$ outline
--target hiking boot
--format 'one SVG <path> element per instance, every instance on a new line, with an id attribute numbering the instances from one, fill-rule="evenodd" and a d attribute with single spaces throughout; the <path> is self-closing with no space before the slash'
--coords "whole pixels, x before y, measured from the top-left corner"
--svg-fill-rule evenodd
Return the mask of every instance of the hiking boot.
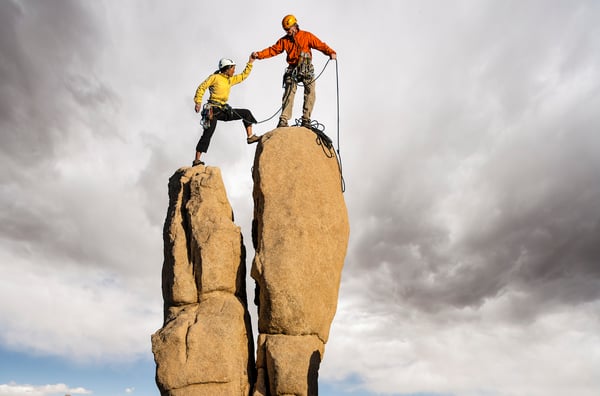
<path id="1" fill-rule="evenodd" d="M 192 164 L 192 166 L 202 165 L 206 164 L 200 160 L 194 160 Z"/>
<path id="2" fill-rule="evenodd" d="M 280 119 L 278 123 L 277 128 L 284 127 L 288 127 L 288 123 L 287 120 Z"/>
<path id="3" fill-rule="evenodd" d="M 247 143 L 250 144 L 258 142 L 260 139 L 260 137 L 255 135 L 255 134 L 250 135 L 252 136 L 247 137 Z"/>
<path id="4" fill-rule="evenodd" d="M 310 119 L 302 118 L 301 122 L 301 126 L 307 128 L 311 129 L 311 123 Z"/>

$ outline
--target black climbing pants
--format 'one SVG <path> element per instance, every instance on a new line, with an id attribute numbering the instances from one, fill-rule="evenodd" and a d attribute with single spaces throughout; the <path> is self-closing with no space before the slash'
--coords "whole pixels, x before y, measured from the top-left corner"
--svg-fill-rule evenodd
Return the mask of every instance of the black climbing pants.
<path id="1" fill-rule="evenodd" d="M 211 139 L 216 129 L 217 121 L 225 121 L 242 120 L 245 128 L 252 124 L 257 122 L 250 110 L 237 108 L 213 106 L 213 114 L 208 127 L 204 129 L 196 147 L 196 151 L 206 153 L 208 149 Z"/>

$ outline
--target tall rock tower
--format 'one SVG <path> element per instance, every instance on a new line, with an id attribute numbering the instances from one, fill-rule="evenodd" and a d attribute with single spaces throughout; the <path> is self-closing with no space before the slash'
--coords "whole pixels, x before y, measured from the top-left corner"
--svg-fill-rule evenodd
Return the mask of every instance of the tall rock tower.
<path id="1" fill-rule="evenodd" d="M 246 299 L 246 257 L 240 228 L 233 223 L 233 215 L 218 168 L 201 166 L 179 169 L 169 180 L 169 206 L 164 228 L 164 260 L 162 278 L 164 305 L 164 325 L 152 337 L 152 347 L 156 363 L 156 381 L 162 396 L 313 396 L 318 394 L 318 372 L 337 305 L 339 287 L 349 234 L 348 217 L 343 195 L 341 175 L 333 149 L 328 147 L 311 130 L 301 127 L 277 128 L 264 135 L 257 146 L 253 170 L 254 190 L 254 214 L 252 234 L 255 253 L 251 273 L 256 282 L 255 302 L 258 306 L 258 340 L 256 362 L 254 356 L 254 343 Z"/>
<path id="2" fill-rule="evenodd" d="M 257 283 L 257 290 L 259 318 L 258 322 L 259 332 L 257 354 L 258 377 L 253 396 L 286 395 L 317 395 L 318 370 L 329 335 L 329 331 L 336 309 L 341 276 L 349 235 L 348 217 L 341 187 L 341 175 L 333 149 L 328 147 L 311 131 L 305 128 L 291 127 L 277 129 L 264 135 L 257 149 L 253 171 L 254 187 L 254 204 L 253 241 L 256 252 L 251 274 Z"/>
<path id="3" fill-rule="evenodd" d="M 254 349 L 251 325 L 247 305 L 245 282 L 245 253 L 240 228 L 233 223 L 232 209 L 227 198 L 219 168 L 199 166 L 179 169 L 169 180 L 169 207 L 164 228 L 164 259 L 162 279 L 164 306 L 164 326 L 152 336 L 152 347 L 156 363 L 156 381 L 162 396 L 221 396 L 248 395 L 255 380 Z"/>

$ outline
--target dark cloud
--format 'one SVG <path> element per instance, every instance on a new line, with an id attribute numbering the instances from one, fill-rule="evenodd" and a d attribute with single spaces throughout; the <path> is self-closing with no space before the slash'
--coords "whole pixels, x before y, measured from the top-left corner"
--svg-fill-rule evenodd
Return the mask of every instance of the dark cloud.
<path id="1" fill-rule="evenodd" d="M 3 170 L 12 163 L 29 166 L 46 161 L 54 155 L 56 145 L 68 138 L 71 132 L 71 119 L 85 119 L 86 109 L 101 106 L 111 99 L 110 89 L 94 77 L 94 61 L 103 44 L 95 19 L 81 2 L 62 0 L 50 2 L 17 2 L 9 0 L 0 3 L 0 126 L 2 130 L 0 148 L 4 158 Z"/>
<path id="2" fill-rule="evenodd" d="M 96 64 L 105 41 L 99 29 L 97 16 L 82 2 L 61 0 L 49 2 L 19 2 L 8 0 L 0 4 L 0 174 L 2 185 L 0 220 L 0 237 L 7 248 L 20 247 L 25 251 L 63 263 L 119 263 L 104 249 L 95 247 L 93 239 L 101 228 L 90 219 L 90 206 L 95 209 L 98 205 L 89 202 L 93 197 L 82 183 L 66 182 L 55 166 L 69 145 L 74 146 L 91 134 L 105 136 L 112 122 L 109 116 L 115 113 L 117 100 L 107 83 L 98 76 Z M 86 243 L 80 239 L 87 235 L 91 236 Z"/>
<path id="3" fill-rule="evenodd" d="M 600 145 L 594 113 L 600 104 L 600 77 L 590 71 L 600 69 L 599 44 L 588 35 L 595 30 L 594 15 L 585 12 L 590 5 L 549 4 L 543 17 L 528 3 L 516 14 L 505 5 L 494 6 L 470 24 L 461 24 L 456 33 L 441 35 L 442 46 L 435 53 L 423 52 L 423 58 L 452 58 L 452 62 L 427 63 L 425 74 L 410 76 L 436 85 L 435 95 L 415 93 L 410 100 L 415 116 L 407 116 L 393 141 L 370 140 L 375 154 L 368 164 L 388 171 L 360 181 L 361 198 L 351 198 L 352 238 L 347 270 L 353 276 L 365 276 L 366 299 L 385 305 L 406 304 L 427 312 L 479 307 L 491 300 L 512 292 L 520 294 L 513 317 L 528 320 L 556 306 L 580 304 L 600 299 Z M 393 150 L 386 148 L 395 141 L 402 142 Z"/>
<path id="4" fill-rule="evenodd" d="M 29 72 L 29 66 L 25 59 L 24 48 L 19 45 L 18 27 L 18 23 L 23 17 L 24 12 L 17 4 L 11 1 L 5 1 L 0 4 L 0 91 L 1 98 L 0 107 L 0 121 L 7 122 L 14 122 L 16 118 L 13 109 L 13 102 L 14 98 L 23 95 L 23 91 L 27 92 L 31 92 L 31 86 L 26 77 Z"/>

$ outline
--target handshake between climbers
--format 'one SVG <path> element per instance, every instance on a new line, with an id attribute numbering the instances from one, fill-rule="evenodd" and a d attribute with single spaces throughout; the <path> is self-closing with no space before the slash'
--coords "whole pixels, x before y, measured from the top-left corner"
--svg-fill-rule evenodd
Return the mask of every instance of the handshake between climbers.
<path id="1" fill-rule="evenodd" d="M 205 164 L 201 160 L 201 155 L 207 151 L 218 120 L 225 121 L 242 120 L 246 131 L 248 145 L 261 139 L 252 132 L 252 124 L 258 123 L 249 109 L 233 108 L 227 104 L 231 87 L 245 80 L 250 74 L 254 60 L 269 58 L 285 52 L 288 65 L 283 76 L 283 92 L 281 111 L 277 127 L 287 127 L 292 115 L 295 93 L 299 84 L 304 88 L 304 98 L 301 125 L 310 128 L 311 124 L 311 116 L 316 97 L 314 71 L 311 49 L 315 49 L 335 60 L 336 52 L 312 33 L 300 29 L 295 15 L 286 15 L 282 21 L 282 26 L 285 31 L 285 35 L 279 39 L 275 44 L 260 51 L 252 52 L 242 73 L 235 75 L 235 62 L 225 57 L 219 61 L 218 69 L 200 84 L 196 91 L 194 99 L 196 113 L 202 111 L 202 119 L 203 133 L 196 147 L 196 153 L 193 166 Z M 202 108 L 202 99 L 204 94 L 208 89 L 210 96 L 206 104 Z"/>

